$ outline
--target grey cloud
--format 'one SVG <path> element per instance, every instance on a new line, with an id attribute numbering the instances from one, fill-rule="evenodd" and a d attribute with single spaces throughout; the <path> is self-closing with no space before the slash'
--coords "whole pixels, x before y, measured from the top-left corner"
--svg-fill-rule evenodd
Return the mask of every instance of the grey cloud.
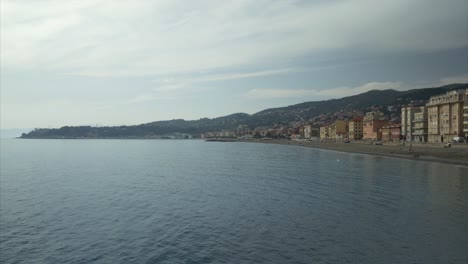
<path id="1" fill-rule="evenodd" d="M 83 75 L 100 76 L 131 76 L 189 72 L 225 67 L 266 63 L 272 63 L 276 60 L 325 50 L 359 48 L 375 53 L 437 50 L 467 46 L 466 2 L 457 0 L 441 1 L 432 0 L 394 1 L 376 1 L 362 0 L 305 2 L 291 1 L 262 1 L 199 1 L 195 2 L 169 1 L 82 1 L 73 3 L 52 1 L 25 2 L 2 1 L 2 62 L 5 67 L 31 68 L 42 67 Z M 32 16 L 39 13 L 34 21 L 22 21 L 21 17 Z"/>

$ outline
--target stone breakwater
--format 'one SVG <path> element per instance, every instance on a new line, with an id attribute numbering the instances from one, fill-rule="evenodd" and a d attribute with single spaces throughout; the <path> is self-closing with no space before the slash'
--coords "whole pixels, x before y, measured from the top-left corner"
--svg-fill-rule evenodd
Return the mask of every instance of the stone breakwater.
<path id="1" fill-rule="evenodd" d="M 445 145 L 441 143 L 437 144 L 428 144 L 414 143 L 402 145 L 398 143 L 384 143 L 381 145 L 374 145 L 367 142 L 353 142 L 349 143 L 339 142 L 317 142 L 307 141 L 285 140 L 240 140 L 243 142 L 247 142 L 273 144 L 290 145 L 304 147 L 309 147 L 336 151 L 345 152 L 364 154 L 388 156 L 392 157 L 419 160 L 438 162 L 468 166 L 468 144 L 454 144 L 449 148 L 444 147 Z"/>

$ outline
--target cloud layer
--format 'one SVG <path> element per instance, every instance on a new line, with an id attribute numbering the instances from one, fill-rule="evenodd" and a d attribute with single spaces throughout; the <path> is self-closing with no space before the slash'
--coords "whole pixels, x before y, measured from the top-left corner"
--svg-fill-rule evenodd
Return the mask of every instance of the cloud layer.
<path id="1" fill-rule="evenodd" d="M 272 1 L 268 0 L 227 2 L 211 0 L 195 1 L 175 1 L 171 0 L 149 1 L 118 1 L 96 0 L 70 1 L 51 0 L 39 1 L 18 1 L 4 0 L 1 7 L 1 59 L 3 67 L 58 70 L 68 74 L 91 76 L 142 76 L 193 72 L 265 63 L 308 54 L 340 49 L 360 49 L 372 53 L 414 51 L 427 51 L 468 46 L 466 12 L 468 3 L 458 0 L 411 0 L 376 1 L 370 0 L 297 1 Z"/>
<path id="2" fill-rule="evenodd" d="M 313 100 L 342 97 L 376 89 L 404 89 L 435 86 L 456 82 L 468 82 L 468 52 L 468 2 L 464 0 L 318 0 L 310 1 L 300 0 L 278 1 L 270 0 L 240 1 L 116 0 L 0 0 L 1 127 L 55 127 L 64 125 L 103 124 L 109 125 L 132 124 L 172 118 L 196 119 L 202 117 L 214 117 L 241 111 L 251 113 L 267 108 Z"/>

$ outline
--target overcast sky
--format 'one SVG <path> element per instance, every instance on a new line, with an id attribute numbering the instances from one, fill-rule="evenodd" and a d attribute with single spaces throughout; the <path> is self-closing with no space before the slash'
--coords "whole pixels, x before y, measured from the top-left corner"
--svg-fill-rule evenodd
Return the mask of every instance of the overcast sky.
<path id="1" fill-rule="evenodd" d="M 65 125 L 128 125 L 175 118 L 194 119 L 220 116 L 237 112 L 253 113 L 266 108 L 283 106 L 308 101 L 342 97 L 374 89 L 405 89 L 436 86 L 457 82 L 468 82 L 468 0 L 333 0 L 275 1 L 271 0 L 231 1 L 204 0 L 196 1 L 157 0 L 149 1 L 125 1 L 1 0 L 1 128 L 59 127 Z"/>

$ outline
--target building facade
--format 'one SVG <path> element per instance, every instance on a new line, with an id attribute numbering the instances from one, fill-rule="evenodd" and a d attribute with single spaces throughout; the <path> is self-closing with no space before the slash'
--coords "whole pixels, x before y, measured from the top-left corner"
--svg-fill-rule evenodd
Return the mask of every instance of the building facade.
<path id="1" fill-rule="evenodd" d="M 413 137 L 413 121 L 415 117 L 415 114 L 419 111 L 419 107 L 407 106 L 409 107 L 405 107 L 401 108 L 401 134 L 404 140 L 408 141 L 412 141 Z"/>
<path id="2" fill-rule="evenodd" d="M 344 140 L 348 135 L 348 122 L 344 120 L 337 120 L 332 124 L 331 125 L 330 134 L 330 138 L 334 140 Z"/>
<path id="3" fill-rule="evenodd" d="M 384 141 L 390 141 L 399 142 L 401 139 L 402 138 L 401 133 L 401 125 L 396 123 L 388 123 L 390 124 L 384 126 L 380 129 L 381 133 L 381 140 Z"/>
<path id="4" fill-rule="evenodd" d="M 320 137 L 320 129 L 311 125 L 306 125 L 308 126 L 304 126 L 304 137 L 308 139 L 312 138 L 316 138 Z"/>
<path id="5" fill-rule="evenodd" d="M 348 122 L 343 120 L 336 120 L 334 124 L 333 123 L 334 129 L 334 139 L 337 140 L 343 140 L 347 138 L 348 136 Z"/>
<path id="6" fill-rule="evenodd" d="M 324 126 L 320 127 L 320 140 L 328 140 L 329 138 L 329 126 Z"/>
<path id="7" fill-rule="evenodd" d="M 313 126 L 308 125 L 306 126 L 304 126 L 304 138 L 311 138 L 311 127 Z"/>
<path id="8" fill-rule="evenodd" d="M 323 140 L 342 140 L 346 138 L 347 138 L 348 130 L 348 124 L 346 121 L 342 120 L 337 120 L 332 123 L 331 124 L 320 127 L 320 139 Z"/>
<path id="9" fill-rule="evenodd" d="M 331 140 L 335 140 L 336 136 L 336 127 L 334 123 L 330 125 L 329 124 L 329 128 L 328 130 L 329 134 L 328 139 Z"/>
<path id="10" fill-rule="evenodd" d="M 363 137 L 363 118 L 361 117 L 359 118 L 353 118 L 349 123 L 349 140 L 361 140 Z"/>
<path id="11" fill-rule="evenodd" d="M 380 130 L 381 136 L 381 140 L 384 141 L 390 141 L 391 139 L 391 133 L 390 126 L 386 125 L 387 126 L 383 126 Z"/>
<path id="12" fill-rule="evenodd" d="M 466 89 L 465 92 L 464 100 L 463 115 L 463 130 L 465 138 L 465 142 L 468 142 L 468 89 Z"/>
<path id="13" fill-rule="evenodd" d="M 398 142 L 402 139 L 401 132 L 401 125 L 399 124 L 395 124 L 391 126 L 390 127 L 390 135 L 391 133 L 390 139 L 391 141 Z"/>
<path id="14" fill-rule="evenodd" d="M 455 137 L 464 137 L 463 128 L 463 115 L 464 99 L 466 92 L 461 90 L 456 91 L 452 91 L 445 94 L 431 97 L 426 105 L 428 114 L 428 142 L 450 142 Z"/>
<path id="15" fill-rule="evenodd" d="M 418 142 L 427 142 L 428 140 L 428 120 L 427 107 L 423 106 L 418 108 L 420 109 L 414 114 L 414 118 L 412 121 L 412 137 L 411 141 Z M 402 126 L 402 136 L 403 134 L 403 124 Z"/>
<path id="16" fill-rule="evenodd" d="M 363 140 L 381 140 L 381 128 L 389 123 L 388 122 L 388 121 L 382 112 L 370 112 L 366 113 L 363 119 Z"/>

